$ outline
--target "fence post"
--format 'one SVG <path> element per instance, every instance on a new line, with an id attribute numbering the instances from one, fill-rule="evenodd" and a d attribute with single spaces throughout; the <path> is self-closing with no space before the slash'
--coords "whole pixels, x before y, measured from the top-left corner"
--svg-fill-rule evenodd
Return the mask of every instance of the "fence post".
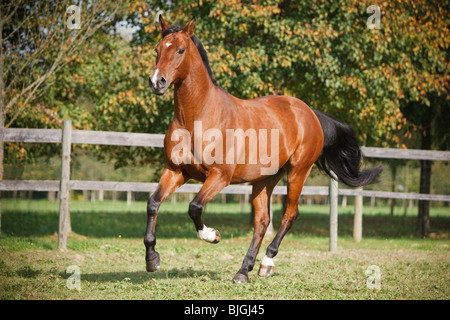
<path id="1" fill-rule="evenodd" d="M 132 193 L 129 189 L 127 192 L 127 206 L 131 206 L 132 202 Z"/>
<path id="2" fill-rule="evenodd" d="M 354 219 L 353 234 L 353 238 L 356 242 L 360 242 L 362 239 L 362 223 L 363 203 L 363 196 L 358 194 L 355 198 Z M 357 190 L 363 190 L 363 188 L 358 186 Z"/>
<path id="3" fill-rule="evenodd" d="M 332 171 L 332 178 L 330 178 L 329 191 L 330 213 L 330 228 L 329 232 L 330 234 L 329 247 L 329 251 L 337 251 L 338 225 L 338 184 L 336 175 Z"/>
<path id="4" fill-rule="evenodd" d="M 63 122 L 62 141 L 62 162 L 61 166 L 60 195 L 59 220 L 58 239 L 58 249 L 63 250 L 67 250 L 67 237 L 70 230 L 70 170 L 71 148 L 71 120 L 66 120 Z"/>

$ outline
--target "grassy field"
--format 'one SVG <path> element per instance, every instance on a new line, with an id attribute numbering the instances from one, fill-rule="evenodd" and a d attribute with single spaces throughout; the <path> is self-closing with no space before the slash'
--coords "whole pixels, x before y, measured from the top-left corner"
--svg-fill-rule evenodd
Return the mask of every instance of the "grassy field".
<path id="1" fill-rule="evenodd" d="M 146 219 L 144 202 L 135 202 L 129 208 L 122 202 L 71 202 L 71 216 L 73 233 L 69 239 L 67 252 L 57 251 L 58 203 L 46 201 L 2 200 L 2 234 L 0 238 L 0 299 L 234 299 L 238 300 L 261 299 L 431 299 L 449 300 L 450 296 L 450 213 L 448 208 L 433 208 L 431 212 L 431 236 L 425 239 L 418 238 L 415 232 L 416 210 L 405 216 L 401 215 L 389 216 L 389 208 L 364 208 L 363 241 L 356 244 L 352 239 L 353 207 L 339 208 L 339 239 L 337 252 L 328 252 L 328 208 L 324 206 L 302 206 L 300 216 L 284 240 L 275 261 L 275 275 L 269 278 L 258 278 L 257 267 L 271 238 L 265 239 L 249 284 L 239 285 L 230 281 L 239 267 L 250 243 L 252 231 L 249 214 L 241 212 L 240 204 L 209 204 L 203 218 L 207 225 L 219 229 L 223 240 L 217 245 L 208 244 L 198 239 L 187 213 L 187 204 L 163 204 L 158 217 L 157 234 L 157 251 L 161 254 L 162 268 L 154 273 L 146 273 L 145 268 L 143 237 Z M 367 285 L 370 274 L 366 274 L 367 267 L 376 265 L 381 272 L 379 289 L 369 289 Z M 72 279 L 66 268 L 75 264 L 80 270 L 81 280 L 79 289 L 69 289 L 67 285 Z M 279 207 L 274 205 L 274 227 L 278 227 L 281 216 Z"/>

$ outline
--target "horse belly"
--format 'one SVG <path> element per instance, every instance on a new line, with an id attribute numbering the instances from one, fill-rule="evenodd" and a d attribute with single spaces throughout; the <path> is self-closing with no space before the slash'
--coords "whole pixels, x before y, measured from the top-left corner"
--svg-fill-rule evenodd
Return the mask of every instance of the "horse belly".
<path id="1" fill-rule="evenodd" d="M 275 152 L 262 162 L 255 164 L 237 164 L 234 170 L 231 183 L 240 183 L 253 182 L 258 181 L 264 179 L 268 176 L 275 175 L 284 165 L 288 161 L 289 157 L 287 154 L 282 153 L 275 153 Z"/>

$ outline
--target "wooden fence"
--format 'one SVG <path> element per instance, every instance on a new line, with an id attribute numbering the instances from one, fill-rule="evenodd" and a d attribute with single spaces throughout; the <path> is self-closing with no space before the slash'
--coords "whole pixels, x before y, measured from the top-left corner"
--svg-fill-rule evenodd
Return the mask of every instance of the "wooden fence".
<path id="1" fill-rule="evenodd" d="M 48 180 L 0 180 L 0 191 L 13 190 L 59 191 L 60 199 L 58 245 L 58 249 L 66 249 L 67 235 L 70 223 L 69 219 L 70 190 L 90 190 L 146 192 L 154 192 L 158 183 L 121 182 L 105 181 L 84 181 L 70 180 L 70 158 L 71 144 L 87 144 L 153 147 L 163 147 L 164 134 L 158 134 L 72 130 L 71 121 L 65 120 L 62 129 L 22 129 L 14 128 L 0 129 L 0 141 L 7 142 L 48 143 L 62 143 L 62 156 L 61 177 L 60 181 Z M 349 196 L 355 196 L 361 200 L 363 196 L 370 197 L 401 199 L 411 199 L 433 201 L 450 201 L 450 195 L 425 194 L 381 191 L 371 191 L 359 189 L 339 189 L 336 180 L 330 179 L 330 186 L 303 187 L 302 195 L 327 195 L 330 199 L 330 251 L 337 250 L 338 200 L 338 195 Z M 450 151 L 413 150 L 409 149 L 375 148 L 361 147 L 365 157 L 402 159 L 450 161 Z M 360 239 L 362 227 L 362 205 L 355 205 L 354 239 Z M 251 194 L 251 185 L 229 185 L 220 192 L 227 194 Z M 200 184 L 185 184 L 175 192 L 192 193 L 198 192 L 201 186 Z M 272 194 L 286 194 L 287 186 L 276 186 Z"/>

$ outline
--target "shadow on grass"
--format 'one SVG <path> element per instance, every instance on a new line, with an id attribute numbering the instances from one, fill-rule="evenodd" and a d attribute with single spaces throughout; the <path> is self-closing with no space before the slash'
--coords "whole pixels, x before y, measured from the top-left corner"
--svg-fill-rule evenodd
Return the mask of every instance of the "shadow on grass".
<path id="1" fill-rule="evenodd" d="M 24 278 L 35 278 L 39 276 L 42 272 L 41 270 L 36 270 L 28 266 L 25 267 L 20 269 L 16 271 L 16 274 L 21 277 Z"/>
<path id="2" fill-rule="evenodd" d="M 78 234 L 94 238 L 105 238 L 122 236 L 129 238 L 140 238 L 144 236 L 146 225 L 146 215 L 134 213 L 111 213 L 71 212 L 71 218 L 72 230 Z M 48 236 L 57 232 L 58 224 L 58 215 L 54 213 L 28 213 L 7 211 L 2 214 L 2 231 L 4 235 L 13 236 Z M 416 230 L 416 217 L 407 216 L 369 215 L 363 217 L 363 237 L 384 238 L 411 238 L 418 237 Z M 203 218 L 205 224 L 218 229 L 224 238 L 243 236 L 252 232 L 253 226 L 249 213 L 204 213 Z M 158 238 L 176 238 L 193 239 L 197 237 L 193 223 L 187 213 L 159 213 L 156 234 Z M 329 223 L 329 214 L 317 213 L 300 213 L 289 234 L 312 235 L 322 237 L 328 237 Z M 431 232 L 447 239 L 450 232 L 450 219 L 445 217 L 433 217 L 430 221 Z M 353 229 L 353 214 L 340 214 L 339 219 L 339 236 L 351 236 Z M 276 230 L 280 226 L 281 212 L 275 212 L 273 225 Z"/>
<path id="3" fill-rule="evenodd" d="M 217 272 L 213 271 L 203 271 L 193 270 L 192 268 L 182 269 L 173 268 L 170 270 L 159 270 L 156 272 L 150 273 L 145 271 L 125 272 L 107 272 L 99 273 L 81 274 L 81 280 L 100 283 L 109 283 L 128 282 L 134 284 L 139 284 L 148 283 L 149 280 L 154 279 L 172 279 L 195 278 L 207 277 L 211 280 L 221 280 L 219 277 Z M 60 277 L 67 279 L 72 275 L 65 273 L 60 273 Z"/>

